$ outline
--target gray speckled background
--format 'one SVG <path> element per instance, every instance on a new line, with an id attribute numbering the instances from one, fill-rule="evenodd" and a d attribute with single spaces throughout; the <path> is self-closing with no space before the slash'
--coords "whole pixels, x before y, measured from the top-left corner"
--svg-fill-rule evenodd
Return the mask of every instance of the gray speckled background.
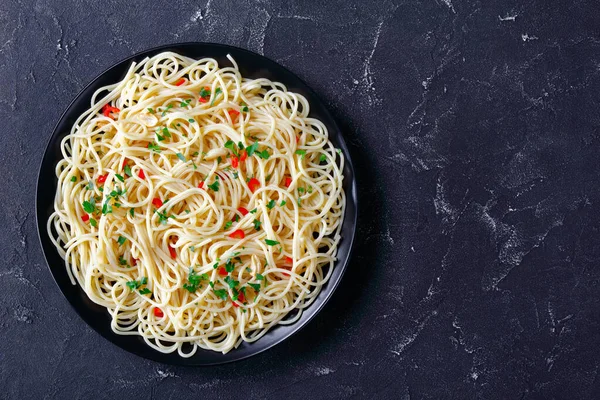
<path id="1" fill-rule="evenodd" d="M 486 1 L 466 0 L 355 2 L 226 1 L 193 2 L 177 0 L 146 5 L 142 2 L 19 0 L 0 3 L 0 117 L 3 122 L 0 155 L 2 166 L 0 264 L 0 399 L 226 398 L 242 394 L 244 398 L 461 398 L 600 398 L 599 366 L 600 332 L 600 169 L 598 148 L 600 144 L 600 3 L 593 1 Z M 357 166 L 362 205 L 358 243 L 352 264 L 333 300 L 308 327 L 285 343 L 249 360 L 221 367 L 190 369 L 160 365 L 125 353 L 97 335 L 74 313 L 53 282 L 39 249 L 33 209 L 37 168 L 54 124 L 78 90 L 115 61 L 149 47 L 183 41 L 210 41 L 236 45 L 262 53 L 294 71 L 319 92 L 344 127 Z"/>

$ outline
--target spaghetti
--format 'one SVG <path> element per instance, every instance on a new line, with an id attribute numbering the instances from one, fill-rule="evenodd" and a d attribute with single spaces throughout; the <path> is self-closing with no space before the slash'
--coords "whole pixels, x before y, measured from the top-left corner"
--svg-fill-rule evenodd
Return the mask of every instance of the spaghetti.
<path id="1" fill-rule="evenodd" d="M 81 115 L 61 144 L 63 158 L 56 167 L 58 182 L 53 213 L 47 224 L 48 233 L 64 260 L 72 284 L 79 284 L 92 301 L 106 308 L 111 315 L 113 332 L 124 335 L 140 335 L 150 347 L 165 353 L 178 352 L 183 358 L 193 355 L 198 347 L 226 353 L 243 342 L 255 342 L 276 324 L 292 324 L 313 301 L 332 274 L 346 201 L 342 187 L 344 158 L 328 139 L 327 128 L 318 120 L 309 117 L 309 104 L 303 96 L 288 91 L 283 84 L 265 79 L 244 79 L 232 58 L 232 67 L 220 67 L 214 59 L 195 60 L 167 51 L 132 65 L 122 81 L 99 89 L 92 97 L 90 109 Z"/>

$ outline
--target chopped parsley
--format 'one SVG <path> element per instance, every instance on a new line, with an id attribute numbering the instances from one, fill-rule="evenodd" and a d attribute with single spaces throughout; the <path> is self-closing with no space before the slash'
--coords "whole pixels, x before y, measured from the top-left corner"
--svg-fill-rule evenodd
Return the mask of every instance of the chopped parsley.
<path id="1" fill-rule="evenodd" d="M 186 160 L 185 156 L 181 153 L 176 153 L 177 156 L 181 161 L 186 162 Z"/>
<path id="2" fill-rule="evenodd" d="M 207 90 L 203 87 L 199 93 L 200 95 L 200 97 L 205 98 L 209 96 L 210 96 L 210 90 Z"/>
<path id="3" fill-rule="evenodd" d="M 166 114 L 173 106 L 172 104 L 169 104 L 166 108 L 162 113 L 162 114 L 160 115 L 164 117 Z"/>
<path id="4" fill-rule="evenodd" d="M 254 142 L 251 146 L 249 146 L 246 148 L 248 156 L 251 157 L 257 149 L 258 147 L 258 142 Z"/>
<path id="5" fill-rule="evenodd" d="M 90 218 L 90 225 L 94 227 L 97 227 L 97 222 L 94 218 Z"/>
<path id="6" fill-rule="evenodd" d="M 119 181 L 124 182 L 124 177 L 118 174 L 115 174 L 115 176 Z"/>
<path id="7" fill-rule="evenodd" d="M 190 251 L 195 252 L 196 248 L 195 250 L 195 246 L 189 246 Z"/>
<path id="8" fill-rule="evenodd" d="M 228 296 L 228 294 L 226 290 L 225 289 L 221 289 L 215 290 L 213 288 L 213 291 L 215 295 L 223 300 L 227 300 Z"/>
<path id="9" fill-rule="evenodd" d="M 148 112 L 152 114 L 156 113 L 155 112 L 152 108 L 147 108 Z"/>
<path id="10" fill-rule="evenodd" d="M 257 208 L 253 208 L 255 209 L 249 211 L 249 213 L 254 214 L 257 212 Z"/>
<path id="11" fill-rule="evenodd" d="M 122 236 L 119 236 L 118 240 L 117 241 L 120 246 L 124 244 L 127 240 L 128 239 Z"/>
<path id="12" fill-rule="evenodd" d="M 187 122 L 194 123 L 195 121 L 195 120 L 191 118 L 187 120 L 189 121 Z"/>
<path id="13" fill-rule="evenodd" d="M 200 275 L 196 273 L 193 269 L 193 267 L 190 267 L 189 272 L 188 279 L 188 283 L 184 283 L 183 288 L 187 290 L 191 293 L 195 292 L 197 289 L 202 287 L 201 281 L 205 280 L 209 280 L 209 278 L 207 274 L 202 274 Z"/>
<path id="14" fill-rule="evenodd" d="M 260 158 L 267 160 L 270 156 L 270 155 L 267 149 L 266 149 L 262 151 L 256 151 L 255 154 Z"/>
<path id="15" fill-rule="evenodd" d="M 157 153 L 160 153 L 161 151 L 160 147 L 156 144 L 153 142 L 150 143 L 149 142 L 147 148 Z"/>
<path id="16" fill-rule="evenodd" d="M 134 217 L 135 212 L 135 208 L 131 208 L 129 211 L 130 216 L 133 217 Z"/>
<path id="17" fill-rule="evenodd" d="M 261 274 L 257 274 L 256 277 L 257 280 L 263 280 L 264 278 L 265 277 Z"/>
<path id="18" fill-rule="evenodd" d="M 92 196 L 91 201 L 84 201 L 82 204 L 83 208 L 85 212 L 90 214 L 95 212 L 95 198 L 93 197 Z"/>
<path id="19" fill-rule="evenodd" d="M 300 155 L 301 155 L 301 156 L 303 159 L 306 153 L 306 150 L 297 150 L 296 149 L 295 154 Z"/>
<path id="20" fill-rule="evenodd" d="M 180 105 L 181 107 L 185 107 L 189 105 L 192 100 L 193 99 L 189 99 L 182 101 Z"/>
<path id="21" fill-rule="evenodd" d="M 76 182 L 77 180 L 78 179 L 74 176 L 72 176 L 70 180 L 72 182 Z"/>
<path id="22" fill-rule="evenodd" d="M 286 201 L 284 200 L 282 200 L 280 204 L 281 208 L 282 207 L 286 205 Z"/>
<path id="23" fill-rule="evenodd" d="M 229 276 L 226 276 L 224 279 L 224 280 L 228 285 L 229 287 L 233 289 L 237 287 L 239 285 L 239 281 L 235 280 Z"/>
<path id="24" fill-rule="evenodd" d="M 275 205 L 275 200 L 270 200 L 268 204 L 267 203 L 267 208 L 272 209 Z"/>
<path id="25" fill-rule="evenodd" d="M 165 128 L 162 128 L 162 133 L 163 133 L 165 137 L 171 138 L 171 135 L 167 127 L 163 127 Z"/>
<path id="26" fill-rule="evenodd" d="M 272 246 L 280 244 L 278 241 L 271 240 L 267 239 L 265 239 L 265 243 L 270 246 Z"/>
<path id="27" fill-rule="evenodd" d="M 259 292 L 260 291 L 260 287 L 261 285 L 260 284 L 248 283 L 248 285 L 252 287 L 256 292 Z"/>
<path id="28" fill-rule="evenodd" d="M 232 226 L 233 222 L 231 221 L 227 221 L 225 224 L 225 229 L 229 229 Z"/>
<path id="29" fill-rule="evenodd" d="M 211 108 L 214 104 L 214 103 L 219 95 L 222 92 L 221 88 L 217 88 L 215 91 L 215 94 L 213 99 L 211 103 L 210 104 Z"/>
<path id="30" fill-rule="evenodd" d="M 219 184 L 218 180 L 214 180 L 216 181 L 209 185 L 208 186 L 209 188 L 216 192 L 220 191 L 219 190 Z"/>
<path id="31" fill-rule="evenodd" d="M 231 140 L 229 140 L 225 143 L 224 147 L 231 150 L 237 158 L 238 154 L 239 155 L 236 148 L 236 144 Z"/>
<path id="32" fill-rule="evenodd" d="M 321 154 L 319 160 L 321 162 L 327 161 L 326 160 L 327 158 L 325 154 Z"/>
<path id="33" fill-rule="evenodd" d="M 158 215 L 159 221 L 162 225 L 165 225 L 170 217 L 173 217 L 167 215 L 166 210 L 162 212 L 160 212 L 157 210 L 155 210 L 155 213 Z"/>
<path id="34" fill-rule="evenodd" d="M 142 288 L 144 289 L 139 290 L 139 293 L 142 295 L 153 293 L 147 288 Z"/>
<path id="35" fill-rule="evenodd" d="M 260 221 L 256 219 L 255 218 L 253 222 L 254 226 L 255 231 L 256 230 L 260 230 L 261 225 L 261 221 Z"/>
<path id="36" fill-rule="evenodd" d="M 243 112 L 248 112 L 249 110 L 247 105 L 245 104 L 247 103 L 242 102 L 241 105 L 242 105 L 241 110 Z"/>
<path id="37" fill-rule="evenodd" d="M 132 176 L 132 172 L 130 167 L 129 165 L 125 165 L 124 170 L 124 171 L 126 175 L 126 176 L 130 177 Z"/>

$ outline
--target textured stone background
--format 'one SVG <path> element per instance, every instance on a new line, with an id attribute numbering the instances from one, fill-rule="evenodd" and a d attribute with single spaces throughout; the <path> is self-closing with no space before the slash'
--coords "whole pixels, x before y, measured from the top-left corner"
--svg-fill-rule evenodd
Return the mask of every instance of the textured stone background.
<path id="1" fill-rule="evenodd" d="M 0 3 L 0 117 L 3 122 L 0 155 L 2 166 L 0 264 L 0 399 L 207 398 L 461 398 L 599 398 L 600 302 L 600 198 L 599 189 L 600 2 L 594 1 L 511 0 L 337 1 L 292 2 L 279 0 L 143 2 L 19 0 Z M 160 365 L 123 352 L 89 329 L 68 305 L 51 278 L 39 248 L 33 208 L 37 169 L 51 130 L 68 103 L 87 82 L 116 61 L 146 48 L 183 41 L 207 41 L 233 44 L 262 53 L 296 72 L 320 93 L 345 128 L 358 171 L 362 211 L 358 245 L 350 268 L 333 300 L 309 326 L 284 344 L 246 361 L 215 368 L 189 369 Z"/>

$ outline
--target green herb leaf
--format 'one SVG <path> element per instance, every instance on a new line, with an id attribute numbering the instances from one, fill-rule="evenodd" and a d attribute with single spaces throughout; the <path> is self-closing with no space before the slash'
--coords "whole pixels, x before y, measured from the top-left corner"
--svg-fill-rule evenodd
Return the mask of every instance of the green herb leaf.
<path id="1" fill-rule="evenodd" d="M 214 103 L 219 95 L 222 91 L 221 88 L 218 88 L 215 90 L 215 94 L 213 99 L 210 104 L 211 108 L 214 104 Z"/>
<path id="2" fill-rule="evenodd" d="M 160 141 L 164 141 L 165 140 L 164 136 L 162 136 L 157 132 L 155 132 L 155 133 L 157 137 L 157 139 L 160 143 Z"/>
<path id="3" fill-rule="evenodd" d="M 267 208 L 272 209 L 275 205 L 275 203 L 276 205 L 275 200 L 270 200 L 268 204 L 267 203 Z"/>
<path id="4" fill-rule="evenodd" d="M 228 140 L 225 144 L 224 147 L 231 150 L 234 154 L 236 156 L 238 156 L 240 154 L 237 152 L 236 145 L 232 140 Z"/>
<path id="5" fill-rule="evenodd" d="M 213 290 L 213 291 L 215 295 L 223 300 L 227 300 L 228 296 L 228 294 L 226 290 L 224 289 L 219 289 L 217 290 Z"/>
<path id="6" fill-rule="evenodd" d="M 119 245 L 123 245 L 127 240 L 128 239 L 122 236 L 119 236 L 118 240 L 117 241 Z"/>
<path id="7" fill-rule="evenodd" d="M 115 174 L 116 177 L 119 181 L 124 182 L 124 177 L 118 174 Z"/>
<path id="8" fill-rule="evenodd" d="M 147 108 L 148 112 L 152 114 L 156 113 L 155 112 L 152 108 Z"/>
<path id="9" fill-rule="evenodd" d="M 301 156 L 303 159 L 306 153 L 306 150 L 297 150 L 296 149 L 295 154 L 300 155 L 301 155 Z"/>
<path id="10" fill-rule="evenodd" d="M 248 283 L 248 285 L 252 287 L 256 292 L 259 292 L 260 291 L 260 287 L 261 285 L 260 284 Z"/>
<path id="11" fill-rule="evenodd" d="M 193 99 L 189 99 L 182 101 L 180 105 L 181 107 L 185 107 L 189 105 L 192 100 Z"/>
<path id="12" fill-rule="evenodd" d="M 140 290 L 139 289 L 139 293 L 142 295 L 153 293 L 148 288 L 144 288 Z"/>
<path id="13" fill-rule="evenodd" d="M 300 206 L 301 206 L 301 199 L 299 196 L 297 199 L 297 205 Z"/>
<path id="14" fill-rule="evenodd" d="M 132 290 L 134 290 L 140 287 L 141 285 L 138 281 L 134 280 L 132 281 L 128 281 L 126 284 L 126 286 Z"/>
<path id="15" fill-rule="evenodd" d="M 256 155 L 260 158 L 267 160 L 270 156 L 267 149 L 266 149 L 262 151 L 256 151 Z"/>
<path id="16" fill-rule="evenodd" d="M 264 278 L 265 277 L 261 274 L 257 274 L 256 277 L 257 280 L 263 280 Z"/>
<path id="17" fill-rule="evenodd" d="M 195 120 L 191 118 L 187 120 L 189 121 L 187 122 L 194 123 L 195 121 Z"/>
<path id="18" fill-rule="evenodd" d="M 214 180 L 216 181 L 209 185 L 208 186 L 209 188 L 216 192 L 220 191 L 219 190 L 219 182 L 218 180 Z"/>
<path id="19" fill-rule="evenodd" d="M 254 154 L 258 147 L 258 142 L 254 142 L 252 145 L 246 148 L 248 156 L 250 157 Z"/>
<path id="20" fill-rule="evenodd" d="M 270 246 L 281 244 L 277 241 L 267 239 L 265 239 L 265 243 Z"/>
<path id="21" fill-rule="evenodd" d="M 70 180 L 72 182 L 76 182 L 77 180 L 78 179 L 74 176 L 72 176 Z"/>
<path id="22" fill-rule="evenodd" d="M 254 214 L 257 212 L 257 208 L 253 208 L 255 209 L 249 211 L 249 213 Z"/>
<path id="23" fill-rule="evenodd" d="M 120 265 L 125 265 L 127 264 L 127 260 L 126 260 L 121 256 L 120 255 L 119 260 Z"/>
<path id="24" fill-rule="evenodd" d="M 89 214 L 93 213 L 95 211 L 95 207 L 94 204 L 88 201 L 84 201 L 82 204 L 84 211 Z"/>
<path id="25" fill-rule="evenodd" d="M 232 226 L 233 222 L 231 221 L 227 221 L 225 224 L 225 229 L 229 229 Z"/>
<path id="26" fill-rule="evenodd" d="M 224 279 L 225 282 L 227 283 L 229 287 L 233 289 L 239 285 L 239 281 L 233 279 L 229 276 L 226 276 Z"/>
<path id="27" fill-rule="evenodd" d="M 186 162 L 186 160 L 185 156 L 181 153 L 176 153 L 177 156 L 181 161 Z"/>
<path id="28" fill-rule="evenodd" d="M 133 209 L 132 207 L 129 211 L 130 216 L 133 217 L 134 217 L 135 211 L 134 207 Z"/>
<path id="29" fill-rule="evenodd" d="M 173 106 L 172 104 L 169 104 L 166 108 L 162 113 L 162 114 L 160 115 L 164 117 L 166 114 Z"/>
<path id="30" fill-rule="evenodd" d="M 153 142 L 152 142 L 148 144 L 147 148 L 157 153 L 160 153 L 161 151 L 160 147 L 156 144 Z"/>
<path id="31" fill-rule="evenodd" d="M 210 96 L 210 90 L 207 90 L 203 87 L 200 91 L 199 93 L 201 98 L 206 98 Z"/>
<path id="32" fill-rule="evenodd" d="M 302 187 L 299 187 L 297 190 L 299 194 L 303 194 L 305 191 L 306 190 Z"/>
<path id="33" fill-rule="evenodd" d="M 233 178 L 236 179 L 238 179 L 239 175 L 238 172 L 234 172 L 233 174 Z"/>
<path id="34" fill-rule="evenodd" d="M 247 105 L 245 104 L 247 103 L 242 102 L 241 105 L 242 105 L 241 110 L 243 112 L 248 112 L 249 110 Z"/>
<path id="35" fill-rule="evenodd" d="M 286 201 L 284 200 L 282 200 L 280 204 L 281 208 L 282 207 L 286 205 Z"/>
<path id="36" fill-rule="evenodd" d="M 321 154 L 319 160 L 321 162 L 323 162 L 327 160 L 327 158 L 325 154 Z"/>
<path id="37" fill-rule="evenodd" d="M 126 175 L 127 176 L 131 177 L 132 176 L 132 172 L 130 167 L 129 165 L 125 165 L 124 170 L 124 171 Z"/>
<path id="38" fill-rule="evenodd" d="M 165 137 L 171 138 L 171 135 L 167 127 L 163 127 L 165 128 L 162 128 L 162 133 L 163 133 Z"/>
<path id="39" fill-rule="evenodd" d="M 143 285 L 147 284 L 148 280 L 148 278 L 146 277 L 142 277 L 140 281 L 141 285 Z"/>
<path id="40" fill-rule="evenodd" d="M 90 225 L 94 227 L 97 227 L 97 221 L 93 218 L 91 218 L 90 221 Z"/>
<path id="41" fill-rule="evenodd" d="M 234 268 L 235 268 L 235 264 L 229 259 L 226 264 L 225 266 L 226 272 L 230 273 L 233 272 Z"/>

